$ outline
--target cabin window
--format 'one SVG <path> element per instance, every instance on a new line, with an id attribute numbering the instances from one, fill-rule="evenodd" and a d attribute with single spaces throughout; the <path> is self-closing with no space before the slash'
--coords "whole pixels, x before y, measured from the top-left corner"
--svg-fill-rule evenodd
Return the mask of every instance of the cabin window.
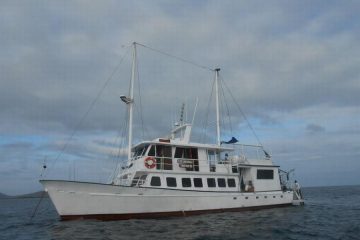
<path id="1" fill-rule="evenodd" d="M 182 186 L 185 187 L 191 187 L 191 179 L 189 178 L 182 178 Z"/>
<path id="2" fill-rule="evenodd" d="M 195 178 L 193 179 L 194 183 L 194 187 L 199 187 L 199 188 L 203 187 L 203 185 L 202 178 Z"/>
<path id="3" fill-rule="evenodd" d="M 155 156 L 156 158 L 156 168 L 159 170 L 171 170 L 173 169 L 172 162 L 172 157 L 171 159 L 172 151 L 171 153 L 172 150 L 171 146 L 157 145 L 152 145 L 149 151 L 148 156 Z"/>
<path id="4" fill-rule="evenodd" d="M 272 170 L 264 170 L 258 169 L 257 172 L 257 179 L 273 179 L 274 177 L 274 171 Z"/>
<path id="5" fill-rule="evenodd" d="M 176 148 L 174 158 L 178 158 L 179 167 L 187 169 L 185 170 L 187 171 L 199 171 L 198 153 L 198 149 L 196 148 Z"/>
<path id="6" fill-rule="evenodd" d="M 227 178 L 228 187 L 236 187 L 236 184 L 235 179 L 231 178 L 229 178 L 228 180 Z"/>
<path id="7" fill-rule="evenodd" d="M 224 178 L 219 178 L 217 179 L 218 185 L 218 187 L 226 187 L 226 183 Z"/>
<path id="8" fill-rule="evenodd" d="M 209 188 L 214 187 L 216 187 L 216 183 L 214 178 L 207 178 L 207 184 Z"/>
<path id="9" fill-rule="evenodd" d="M 160 177 L 155 176 L 154 175 L 151 179 L 150 185 L 153 186 L 161 186 L 161 182 Z"/>
<path id="10" fill-rule="evenodd" d="M 177 185 L 176 178 L 172 177 L 167 177 L 166 180 L 167 182 L 167 186 L 170 187 L 177 187 Z"/>

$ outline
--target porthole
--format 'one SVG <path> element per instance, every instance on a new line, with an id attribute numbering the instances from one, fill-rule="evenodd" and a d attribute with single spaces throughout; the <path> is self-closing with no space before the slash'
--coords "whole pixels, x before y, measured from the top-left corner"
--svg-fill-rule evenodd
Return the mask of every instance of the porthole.
<path id="1" fill-rule="evenodd" d="M 281 195 L 281 198 L 283 198 L 283 195 Z"/>
<path id="2" fill-rule="evenodd" d="M 273 198 L 276 198 L 276 196 L 273 196 Z"/>
<path id="3" fill-rule="evenodd" d="M 245 199 L 248 199 L 248 197 L 245 197 Z"/>
<path id="4" fill-rule="evenodd" d="M 265 200 L 267 197 L 268 196 L 264 196 Z"/>
<path id="5" fill-rule="evenodd" d="M 257 197 L 256 195 L 256 199 L 259 199 L 258 195 Z"/>

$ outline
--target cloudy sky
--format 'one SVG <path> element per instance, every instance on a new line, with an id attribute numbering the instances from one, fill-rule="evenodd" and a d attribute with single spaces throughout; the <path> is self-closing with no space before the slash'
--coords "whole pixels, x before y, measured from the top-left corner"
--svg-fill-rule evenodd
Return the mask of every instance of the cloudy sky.
<path id="1" fill-rule="evenodd" d="M 118 97 L 128 93 L 131 61 L 131 42 L 136 41 L 211 68 L 221 67 L 221 77 L 248 118 L 264 146 L 272 153 L 274 162 L 284 169 L 296 169 L 296 178 L 305 186 L 314 186 L 360 184 L 360 95 L 360 1 L 124 1 L 5 1 L 0 4 L 0 193 L 19 194 L 40 190 L 41 186 L 38 182 L 44 160 L 48 166 L 47 177 L 105 182 L 115 168 L 117 148 L 124 146 L 123 132 L 126 109 Z M 163 56 L 138 45 L 139 67 L 136 95 L 141 101 L 136 101 L 135 124 L 135 141 L 166 135 L 177 116 L 182 102 L 187 102 L 188 119 L 192 119 L 192 113 L 197 97 L 200 103 L 195 119 L 194 140 L 203 139 L 205 125 L 207 130 L 205 139 L 214 142 L 215 138 L 210 137 L 214 130 L 213 115 L 206 112 L 214 110 L 208 105 L 213 79 L 213 72 Z M 235 136 L 243 143 L 257 143 L 234 104 L 229 103 L 229 108 L 233 108 L 232 132 L 224 132 L 223 137 Z M 230 102 L 231 98 L 224 87 L 224 98 Z M 58 155 L 67 143 L 64 153 Z"/>

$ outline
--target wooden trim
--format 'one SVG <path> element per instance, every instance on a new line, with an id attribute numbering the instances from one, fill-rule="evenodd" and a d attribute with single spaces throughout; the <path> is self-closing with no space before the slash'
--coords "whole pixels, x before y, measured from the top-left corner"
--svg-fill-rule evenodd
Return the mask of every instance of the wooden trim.
<path id="1" fill-rule="evenodd" d="M 247 211 L 251 211 L 263 209 L 275 208 L 291 206 L 291 202 L 286 204 L 269 205 L 249 207 L 231 208 L 203 210 L 183 211 L 163 212 L 135 213 L 117 214 L 100 214 L 78 215 L 64 215 L 60 216 L 62 221 L 75 220 L 93 219 L 105 221 L 119 220 L 138 219 L 151 219 L 171 217 L 183 217 L 203 214 L 212 213 L 232 212 Z"/>

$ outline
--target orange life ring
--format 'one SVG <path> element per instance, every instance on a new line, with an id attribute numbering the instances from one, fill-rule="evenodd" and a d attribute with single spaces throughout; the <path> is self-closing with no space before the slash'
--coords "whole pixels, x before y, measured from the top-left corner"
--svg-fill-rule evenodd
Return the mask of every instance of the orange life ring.
<path id="1" fill-rule="evenodd" d="M 156 159 L 153 157 L 147 157 L 144 162 L 145 166 L 146 167 L 150 169 L 154 168 L 156 165 Z"/>

